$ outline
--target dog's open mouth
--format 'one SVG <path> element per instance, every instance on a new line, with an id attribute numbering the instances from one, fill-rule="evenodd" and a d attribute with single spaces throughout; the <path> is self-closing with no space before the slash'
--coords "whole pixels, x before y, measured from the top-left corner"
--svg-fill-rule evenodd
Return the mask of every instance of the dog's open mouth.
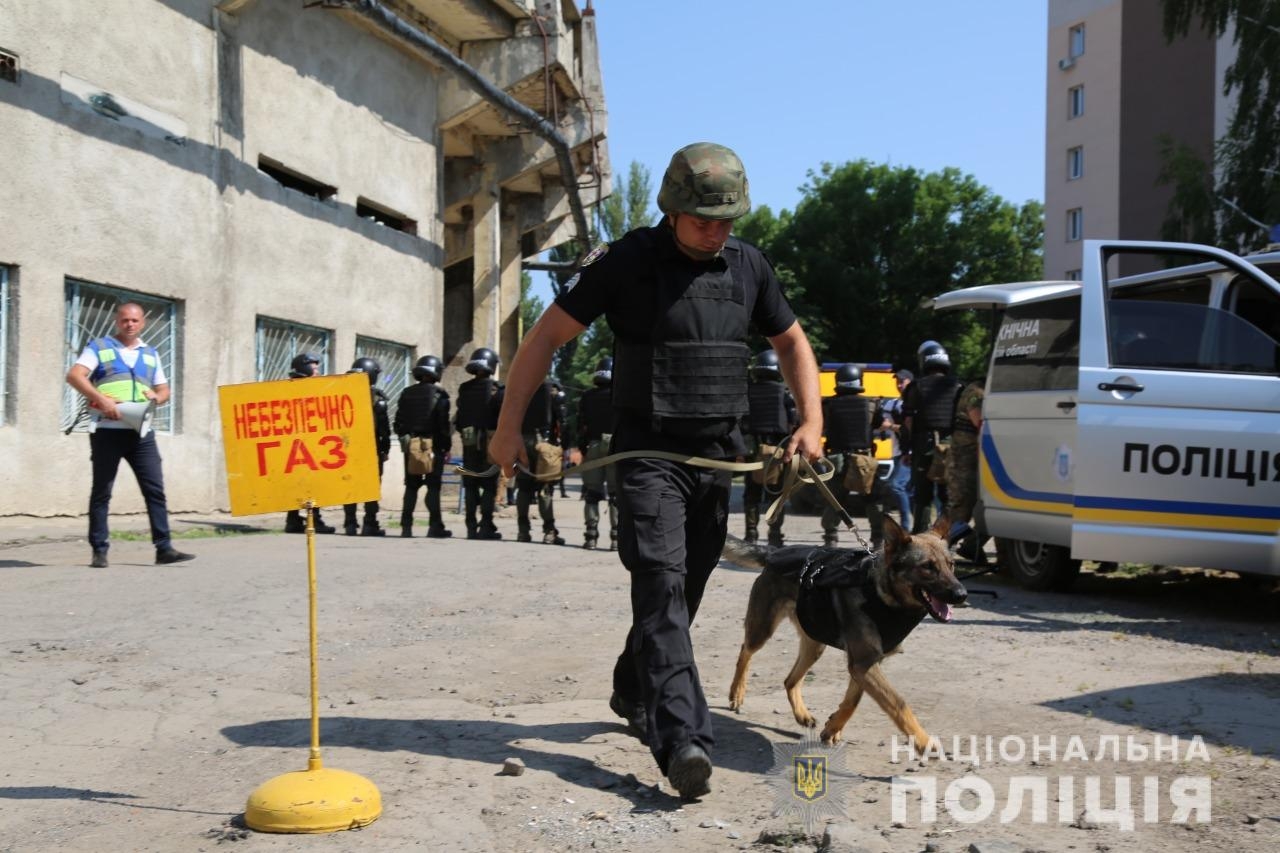
<path id="1" fill-rule="evenodd" d="M 952 607 L 921 587 L 915 587 L 915 594 L 924 605 L 930 616 L 935 620 L 941 622 L 949 622 L 952 618 Z"/>

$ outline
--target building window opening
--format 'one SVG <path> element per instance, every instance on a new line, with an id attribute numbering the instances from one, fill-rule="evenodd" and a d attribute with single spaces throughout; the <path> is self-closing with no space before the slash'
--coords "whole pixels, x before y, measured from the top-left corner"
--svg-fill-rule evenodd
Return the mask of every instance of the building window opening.
<path id="1" fill-rule="evenodd" d="M 305 194 L 322 201 L 327 200 L 337 193 L 336 187 L 317 181 L 303 174 L 288 168 L 277 161 L 260 155 L 258 163 L 258 168 L 281 184 L 288 188 Z"/>
<path id="2" fill-rule="evenodd" d="M 1085 24 L 1081 23 L 1070 28 L 1069 33 L 1069 39 L 1068 56 L 1073 59 L 1085 54 Z"/>
<path id="3" fill-rule="evenodd" d="M 1077 146 L 1068 150 L 1067 155 L 1067 180 L 1075 180 L 1083 177 L 1083 146 Z"/>
<path id="4" fill-rule="evenodd" d="M 1082 239 L 1083 229 L 1083 213 L 1082 208 L 1075 208 L 1067 211 L 1067 241 L 1078 241 Z"/>
<path id="5" fill-rule="evenodd" d="M 357 199 L 356 212 L 358 217 L 370 219 L 379 224 L 412 235 L 418 235 L 418 221 L 361 197 Z"/>
<path id="6" fill-rule="evenodd" d="M 319 359 L 317 374 L 322 375 L 333 372 L 330 358 L 332 334 L 326 329 L 274 318 L 259 316 L 256 323 L 255 344 L 255 364 L 257 381 L 270 381 L 288 378 L 293 357 L 305 353 L 311 353 Z"/>
<path id="7" fill-rule="evenodd" d="M 1083 115 L 1084 111 L 1084 86 L 1081 85 L 1070 88 L 1068 93 L 1069 103 L 1068 118 L 1071 119 Z"/>

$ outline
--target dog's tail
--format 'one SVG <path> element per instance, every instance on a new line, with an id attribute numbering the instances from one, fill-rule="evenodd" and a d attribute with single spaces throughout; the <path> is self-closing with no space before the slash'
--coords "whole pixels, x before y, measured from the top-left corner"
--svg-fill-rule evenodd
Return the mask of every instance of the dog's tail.
<path id="1" fill-rule="evenodd" d="M 764 571 L 766 564 L 767 549 L 756 545 L 750 544 L 732 535 L 728 535 L 722 553 L 722 559 L 728 562 L 743 568 L 754 569 Z"/>

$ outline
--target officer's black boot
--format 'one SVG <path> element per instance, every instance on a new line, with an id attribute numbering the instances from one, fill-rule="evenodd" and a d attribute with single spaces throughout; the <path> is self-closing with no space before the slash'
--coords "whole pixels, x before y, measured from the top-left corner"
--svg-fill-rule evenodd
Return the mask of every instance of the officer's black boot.
<path id="1" fill-rule="evenodd" d="M 295 534 L 305 533 L 305 523 L 301 516 L 300 510 L 290 510 L 287 514 L 286 519 L 285 532 Z"/>
<path id="2" fill-rule="evenodd" d="M 784 543 L 784 537 L 780 527 L 770 526 L 768 530 L 768 545 L 771 547 L 782 547 Z"/>
<path id="3" fill-rule="evenodd" d="M 744 540 L 747 544 L 755 544 L 758 540 L 758 527 L 760 512 L 758 504 L 754 506 L 748 505 L 744 507 L 745 523 L 746 521 Z"/>
<path id="4" fill-rule="evenodd" d="M 360 532 L 360 536 L 374 536 L 378 537 L 385 536 L 386 532 L 379 523 L 377 514 L 378 508 L 376 502 L 371 502 L 366 508 L 362 526 Z"/>
<path id="5" fill-rule="evenodd" d="M 334 526 L 326 524 L 323 520 L 318 509 L 313 509 L 314 527 L 316 533 L 321 534 L 333 534 L 337 531 Z"/>
<path id="6" fill-rule="evenodd" d="M 412 514 L 402 514 L 401 519 L 401 529 L 400 536 L 403 538 L 412 538 L 412 534 L 413 518 Z"/>
<path id="7" fill-rule="evenodd" d="M 344 505 L 344 531 L 346 536 L 356 536 L 359 532 L 359 527 L 357 521 L 356 504 Z"/>

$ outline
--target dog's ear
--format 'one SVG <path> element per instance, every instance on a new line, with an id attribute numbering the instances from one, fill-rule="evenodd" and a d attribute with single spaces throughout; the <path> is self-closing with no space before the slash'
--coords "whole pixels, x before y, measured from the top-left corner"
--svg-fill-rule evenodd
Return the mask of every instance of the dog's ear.
<path id="1" fill-rule="evenodd" d="M 910 534 L 905 530 L 889 515 L 883 515 L 882 530 L 886 553 L 892 553 L 909 542 Z"/>
<path id="2" fill-rule="evenodd" d="M 929 532 L 946 542 L 951 528 L 951 522 L 945 512 L 940 515 L 931 528 Z"/>

